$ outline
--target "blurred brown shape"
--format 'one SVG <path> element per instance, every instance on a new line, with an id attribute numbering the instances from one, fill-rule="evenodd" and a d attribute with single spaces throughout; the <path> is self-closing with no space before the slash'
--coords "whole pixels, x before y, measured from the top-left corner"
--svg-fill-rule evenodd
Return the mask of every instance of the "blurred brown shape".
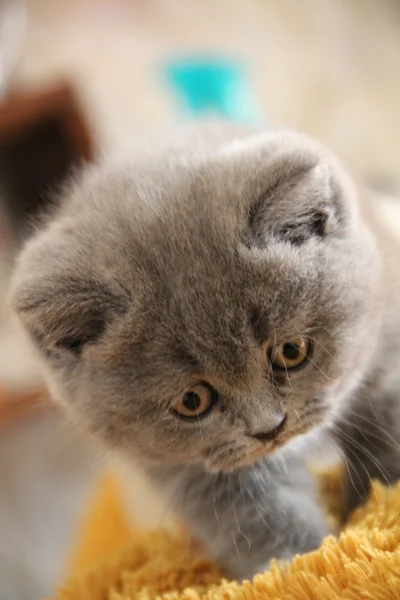
<path id="1" fill-rule="evenodd" d="M 4 390 L 0 389 L 0 428 L 7 426 L 22 417 L 28 417 L 43 411 L 54 410 L 53 406 L 49 402 L 47 392 L 43 389 L 34 389 L 11 393 Z"/>
<path id="2" fill-rule="evenodd" d="M 72 169 L 84 161 L 89 161 L 94 157 L 91 139 L 86 123 L 72 89 L 69 85 L 63 84 L 44 91 L 21 94 L 12 93 L 4 99 L 0 105 L 0 182 L 6 202 L 5 207 L 13 234 L 18 238 L 23 237 L 32 220 L 48 205 Z"/>
<path id="3" fill-rule="evenodd" d="M 37 92 L 23 93 L 10 93 L 0 104 L 0 200 L 4 206 L 11 242 L 15 247 L 23 240 L 36 217 L 52 203 L 56 192 L 64 183 L 71 171 L 83 162 L 93 160 L 93 150 L 91 136 L 72 89 L 69 85 L 58 85 L 49 89 Z M 49 408 L 46 394 L 44 390 L 29 389 L 17 392 L 7 391 L 0 381 L 0 427 L 6 425 L 23 415 L 28 415 L 33 410 Z"/>

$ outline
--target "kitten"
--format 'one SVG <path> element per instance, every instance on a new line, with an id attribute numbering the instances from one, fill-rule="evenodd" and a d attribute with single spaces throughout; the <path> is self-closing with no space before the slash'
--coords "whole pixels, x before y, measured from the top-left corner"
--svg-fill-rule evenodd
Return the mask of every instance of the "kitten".
<path id="1" fill-rule="evenodd" d="M 399 438 L 398 367 L 399 332 L 397 262 L 398 248 L 379 223 L 372 206 L 328 151 L 312 140 L 295 133 L 249 133 L 215 126 L 179 136 L 130 157 L 129 161 L 93 167 L 66 193 L 59 214 L 28 242 L 19 259 L 12 288 L 12 306 L 35 345 L 52 394 L 79 423 L 125 457 L 139 464 L 153 483 L 172 498 L 176 510 L 231 576 L 242 579 L 268 567 L 271 558 L 285 559 L 317 548 L 329 530 L 306 467 L 306 453 L 296 439 L 311 443 L 313 434 L 329 427 L 335 431 L 348 467 L 346 510 L 350 510 L 366 496 L 371 475 L 392 481 L 398 476 L 398 460 L 393 448 Z"/>

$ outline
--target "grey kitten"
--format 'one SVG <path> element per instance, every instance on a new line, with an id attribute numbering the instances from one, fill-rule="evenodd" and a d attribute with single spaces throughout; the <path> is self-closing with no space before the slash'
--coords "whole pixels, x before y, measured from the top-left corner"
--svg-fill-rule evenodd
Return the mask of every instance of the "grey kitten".
<path id="1" fill-rule="evenodd" d="M 392 481 L 398 476 L 397 443 L 399 418 L 398 387 L 399 343 L 397 247 L 380 225 L 368 199 L 361 194 L 336 160 L 319 144 L 295 133 L 251 133 L 215 126 L 190 132 L 140 152 L 121 163 L 106 163 L 90 169 L 65 195 L 59 214 L 28 242 L 19 259 L 12 290 L 13 307 L 37 349 L 52 394 L 79 423 L 125 457 L 139 464 L 154 484 L 169 495 L 176 510 L 232 577 L 244 578 L 266 568 L 272 558 L 287 559 L 318 547 L 329 528 L 316 500 L 313 482 L 306 468 L 307 447 L 315 434 L 327 427 L 335 431 L 348 467 L 346 510 L 350 510 L 366 496 L 371 475 Z"/>

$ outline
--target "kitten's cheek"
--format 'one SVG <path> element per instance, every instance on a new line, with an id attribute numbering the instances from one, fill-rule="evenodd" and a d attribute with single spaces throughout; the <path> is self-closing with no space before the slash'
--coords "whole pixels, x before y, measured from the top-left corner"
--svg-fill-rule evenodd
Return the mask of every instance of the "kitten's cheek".
<path id="1" fill-rule="evenodd" d="M 247 464 L 251 464 L 264 457 L 273 454 L 276 450 L 280 448 L 282 444 L 277 441 L 272 443 L 267 447 L 261 445 L 250 451 L 246 456 Z"/>
<path id="2" fill-rule="evenodd" d="M 207 470 L 212 473 L 226 472 L 230 472 L 238 468 L 246 467 L 256 462 L 262 458 L 273 453 L 273 447 L 272 443 L 267 446 L 259 444 L 256 445 L 252 444 L 234 445 L 230 441 L 217 447 L 206 450 L 203 456 L 204 463 Z"/>
<path id="3" fill-rule="evenodd" d="M 232 447 L 232 442 L 228 442 L 217 447 L 207 449 L 204 454 L 204 463 L 207 471 L 211 473 L 228 472 L 232 471 L 237 468 L 245 465 L 247 462 L 246 458 L 248 454 L 246 447 L 240 448 Z"/>

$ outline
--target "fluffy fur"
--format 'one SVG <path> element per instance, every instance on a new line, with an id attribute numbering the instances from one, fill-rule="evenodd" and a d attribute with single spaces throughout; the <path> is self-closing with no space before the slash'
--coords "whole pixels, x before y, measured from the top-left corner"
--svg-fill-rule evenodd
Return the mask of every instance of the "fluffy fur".
<path id="1" fill-rule="evenodd" d="M 214 126 L 165 141 L 120 163 L 106 162 L 89 170 L 65 196 L 59 213 L 28 242 L 17 265 L 12 294 L 13 307 L 38 351 L 52 393 L 82 426 L 143 468 L 154 483 L 169 494 L 177 510 L 233 577 L 244 578 L 266 567 L 271 558 L 286 558 L 318 547 L 328 527 L 315 501 L 313 485 L 294 437 L 327 427 L 334 429 L 350 469 L 345 510 L 349 510 L 366 495 L 371 474 L 391 480 L 397 476 L 397 461 L 392 458 L 399 415 L 396 378 L 399 287 L 393 283 L 395 246 L 381 230 L 371 206 L 329 152 L 310 139 L 293 133 L 248 134 Z M 267 357 L 267 343 L 282 343 L 298 335 L 312 340 L 312 353 L 303 369 L 274 375 Z M 205 418 L 183 421 L 171 410 L 178 397 L 201 380 L 218 391 L 218 402 Z M 287 421 L 275 440 L 259 439 L 283 419 Z"/>

